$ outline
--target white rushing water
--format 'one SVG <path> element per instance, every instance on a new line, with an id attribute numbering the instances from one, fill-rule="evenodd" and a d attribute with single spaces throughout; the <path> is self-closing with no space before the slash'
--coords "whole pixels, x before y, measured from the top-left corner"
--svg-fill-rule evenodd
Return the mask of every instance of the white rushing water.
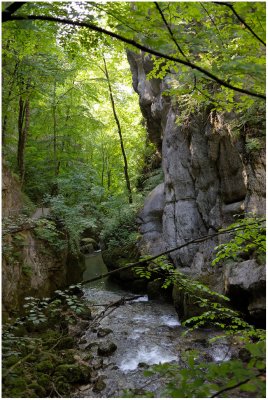
<path id="1" fill-rule="evenodd" d="M 161 383 L 153 383 L 151 387 L 143 373 L 144 369 L 151 365 L 169 362 L 179 363 L 181 353 L 185 350 L 200 349 L 216 362 L 221 362 L 230 359 L 229 349 L 226 343 L 208 345 L 209 331 L 201 331 L 196 333 L 197 343 L 194 338 L 188 339 L 181 336 L 183 330 L 175 310 L 172 304 L 149 300 L 147 295 L 143 294 L 138 297 L 113 308 L 105 308 L 123 298 L 130 298 L 136 295 L 126 291 L 106 280 L 95 282 L 84 289 L 85 296 L 92 305 L 93 316 L 100 315 L 102 311 L 107 310 L 93 329 L 88 329 L 83 337 L 83 348 L 90 346 L 90 352 L 95 351 L 94 359 L 98 359 L 97 352 L 97 346 L 101 343 L 114 342 L 117 347 L 116 351 L 104 359 L 105 366 L 103 372 L 105 376 L 106 387 L 104 391 L 98 394 L 89 390 L 83 393 L 83 397 L 122 397 L 125 389 L 145 387 L 149 390 L 160 390 Z M 100 253 L 88 258 L 89 262 L 84 279 L 96 276 L 100 273 L 105 273 L 105 268 Z M 104 337 L 98 336 L 98 329 L 110 329 L 111 333 Z"/>
<path id="2" fill-rule="evenodd" d="M 178 357 L 170 351 L 169 355 L 166 350 L 159 346 L 155 346 L 149 347 L 142 346 L 134 351 L 128 352 L 127 351 L 119 367 L 121 370 L 126 372 L 137 369 L 140 363 L 144 363 L 148 365 L 152 365 L 162 363 L 174 361 L 178 360 Z"/>

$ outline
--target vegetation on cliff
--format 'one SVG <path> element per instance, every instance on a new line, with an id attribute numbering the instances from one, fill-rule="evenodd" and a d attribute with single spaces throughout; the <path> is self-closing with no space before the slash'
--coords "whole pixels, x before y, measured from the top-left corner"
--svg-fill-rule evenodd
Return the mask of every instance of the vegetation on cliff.
<path id="1" fill-rule="evenodd" d="M 23 262 L 24 230 L 33 230 L 36 237 L 49 244 L 58 252 L 65 250 L 76 256 L 80 255 L 81 240 L 85 235 L 105 244 L 108 258 L 123 258 L 123 264 L 139 256 L 136 244 L 139 239 L 136 214 L 148 192 L 163 180 L 159 148 L 160 136 L 156 145 L 149 142 L 145 119 L 140 110 L 138 96 L 130 85 L 139 87 L 137 76 L 131 74 L 126 55 L 134 52 L 145 68 L 144 84 L 149 81 L 159 86 L 165 80 L 164 95 L 171 106 L 180 110 L 176 123 L 186 128 L 192 116 L 206 109 L 213 115 L 218 113 L 229 116 L 226 128 L 234 146 L 242 137 L 242 158 L 246 165 L 257 159 L 264 149 L 265 105 L 264 83 L 265 79 L 265 2 L 107 2 L 3 2 L 2 7 L 3 31 L 2 35 L 3 85 L 2 134 L 3 155 L 9 168 L 15 173 L 22 190 L 30 197 L 28 215 L 5 215 L 4 228 L 5 259 L 10 267 L 21 263 L 24 276 L 30 277 L 31 267 Z M 56 299 L 27 299 L 25 316 L 5 326 L 3 339 L 4 395 L 14 397 L 33 397 L 68 396 L 72 384 L 88 382 L 91 373 L 83 361 L 78 366 L 72 350 L 75 345 L 68 333 L 69 325 L 83 319 L 83 305 L 73 296 L 59 291 Z M 239 387 L 246 396 L 254 394 L 264 397 L 263 332 L 252 328 L 238 313 L 224 303 L 228 299 L 178 272 L 166 259 L 136 269 L 136 274 L 143 278 L 162 279 L 162 287 L 178 286 L 200 307 L 206 309 L 203 315 L 195 316 L 185 324 L 196 328 L 213 325 L 235 334 L 248 331 L 245 335 L 246 358 L 219 365 L 214 363 L 208 365 L 191 354 L 186 357 L 185 368 L 175 368 L 171 365 L 159 366 L 152 371 L 167 376 L 170 381 L 166 393 L 170 397 L 194 397 L 224 395 Z M 241 216 L 230 226 L 234 229 L 243 224 L 242 234 L 219 246 L 213 264 L 220 264 L 222 260 L 250 260 L 253 256 L 262 264 L 264 260 L 264 229 L 259 218 Z M 37 222 L 30 218 L 33 205 L 49 208 L 50 216 Z M 142 396 L 154 396 L 144 390 Z"/>

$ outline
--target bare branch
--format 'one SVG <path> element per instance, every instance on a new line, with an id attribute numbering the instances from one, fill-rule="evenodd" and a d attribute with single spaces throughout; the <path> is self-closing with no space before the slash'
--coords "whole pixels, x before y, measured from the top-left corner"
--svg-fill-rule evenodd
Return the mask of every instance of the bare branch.
<path id="1" fill-rule="evenodd" d="M 62 18 L 46 16 L 43 15 L 41 16 L 30 15 L 26 16 L 15 16 L 11 15 L 8 20 L 10 21 L 17 20 L 38 20 L 54 22 L 76 26 L 85 27 L 94 31 L 102 33 L 109 36 L 117 39 L 147 53 L 154 55 L 161 58 L 176 62 L 177 63 L 182 64 L 191 68 L 199 71 L 220 85 L 228 88 L 240 93 L 259 98 L 266 100 L 266 95 L 252 91 L 251 91 L 234 86 L 201 67 L 190 62 L 182 59 L 165 54 L 149 48 L 136 42 L 135 40 L 129 39 L 118 34 L 107 30 L 90 23 L 84 22 L 80 22 Z"/>

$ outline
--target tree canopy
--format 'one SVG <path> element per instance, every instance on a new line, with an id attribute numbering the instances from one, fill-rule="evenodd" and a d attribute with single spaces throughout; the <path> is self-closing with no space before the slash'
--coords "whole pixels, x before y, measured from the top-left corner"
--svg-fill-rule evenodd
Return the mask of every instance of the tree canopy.
<path id="1" fill-rule="evenodd" d="M 265 3 L 261 2 L 103 2 L 2 2 L 3 36 L 3 97 L 2 140 L 4 157 L 19 175 L 25 191 L 39 204 L 48 195 L 57 197 L 65 193 L 66 203 L 71 206 L 65 184 L 67 179 L 71 188 L 74 177 L 86 183 L 81 192 L 80 202 L 84 205 L 84 195 L 95 201 L 98 192 L 98 204 L 107 204 L 113 197 L 131 202 L 137 195 L 136 183 L 144 165 L 144 159 L 155 150 L 147 143 L 145 130 L 138 104 L 138 98 L 131 86 L 131 76 L 126 56 L 126 50 L 149 54 L 153 62 L 153 68 L 147 75 L 147 79 L 166 78 L 169 87 L 164 94 L 171 97 L 181 108 L 180 124 L 193 111 L 206 107 L 219 111 L 236 112 L 238 130 L 254 119 L 255 125 L 262 124 L 265 111 L 264 99 L 265 63 Z M 259 146 L 258 138 L 251 138 L 250 146 Z M 78 201 L 78 192 L 73 201 Z"/>

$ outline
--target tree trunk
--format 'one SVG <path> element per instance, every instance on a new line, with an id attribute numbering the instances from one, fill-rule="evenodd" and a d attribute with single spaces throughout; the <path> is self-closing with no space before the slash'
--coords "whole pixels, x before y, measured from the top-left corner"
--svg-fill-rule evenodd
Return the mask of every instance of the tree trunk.
<path id="1" fill-rule="evenodd" d="M 25 150 L 26 142 L 28 134 L 30 122 L 30 101 L 28 96 L 24 102 L 23 98 L 20 95 L 19 102 L 19 109 L 18 126 L 18 130 L 19 136 L 18 141 L 17 162 L 21 184 L 22 186 L 24 182 L 25 172 Z"/>
<path id="2" fill-rule="evenodd" d="M 124 172 L 126 184 L 128 192 L 129 203 L 131 204 L 133 202 L 132 197 L 132 193 L 129 176 L 128 171 L 128 165 L 124 145 L 122 134 L 121 126 L 116 112 L 114 100 L 110 81 L 105 58 L 103 55 L 104 66 L 104 70 L 108 85 L 110 98 L 111 103 L 114 117 L 117 126 L 120 142 L 121 150 L 124 162 Z"/>
<path id="3" fill-rule="evenodd" d="M 8 107 L 10 102 L 11 94 L 12 94 L 14 85 L 16 80 L 18 68 L 19 66 L 19 61 L 17 61 L 15 65 L 14 69 L 10 83 L 8 94 L 6 100 L 3 99 L 3 115 L 4 115 L 2 119 L 3 122 L 2 127 L 2 148 L 4 148 L 6 140 L 7 127 L 8 117 Z M 4 86 L 4 82 L 2 82 L 3 87 Z M 4 61 L 3 64 L 2 69 L 4 65 Z"/>

